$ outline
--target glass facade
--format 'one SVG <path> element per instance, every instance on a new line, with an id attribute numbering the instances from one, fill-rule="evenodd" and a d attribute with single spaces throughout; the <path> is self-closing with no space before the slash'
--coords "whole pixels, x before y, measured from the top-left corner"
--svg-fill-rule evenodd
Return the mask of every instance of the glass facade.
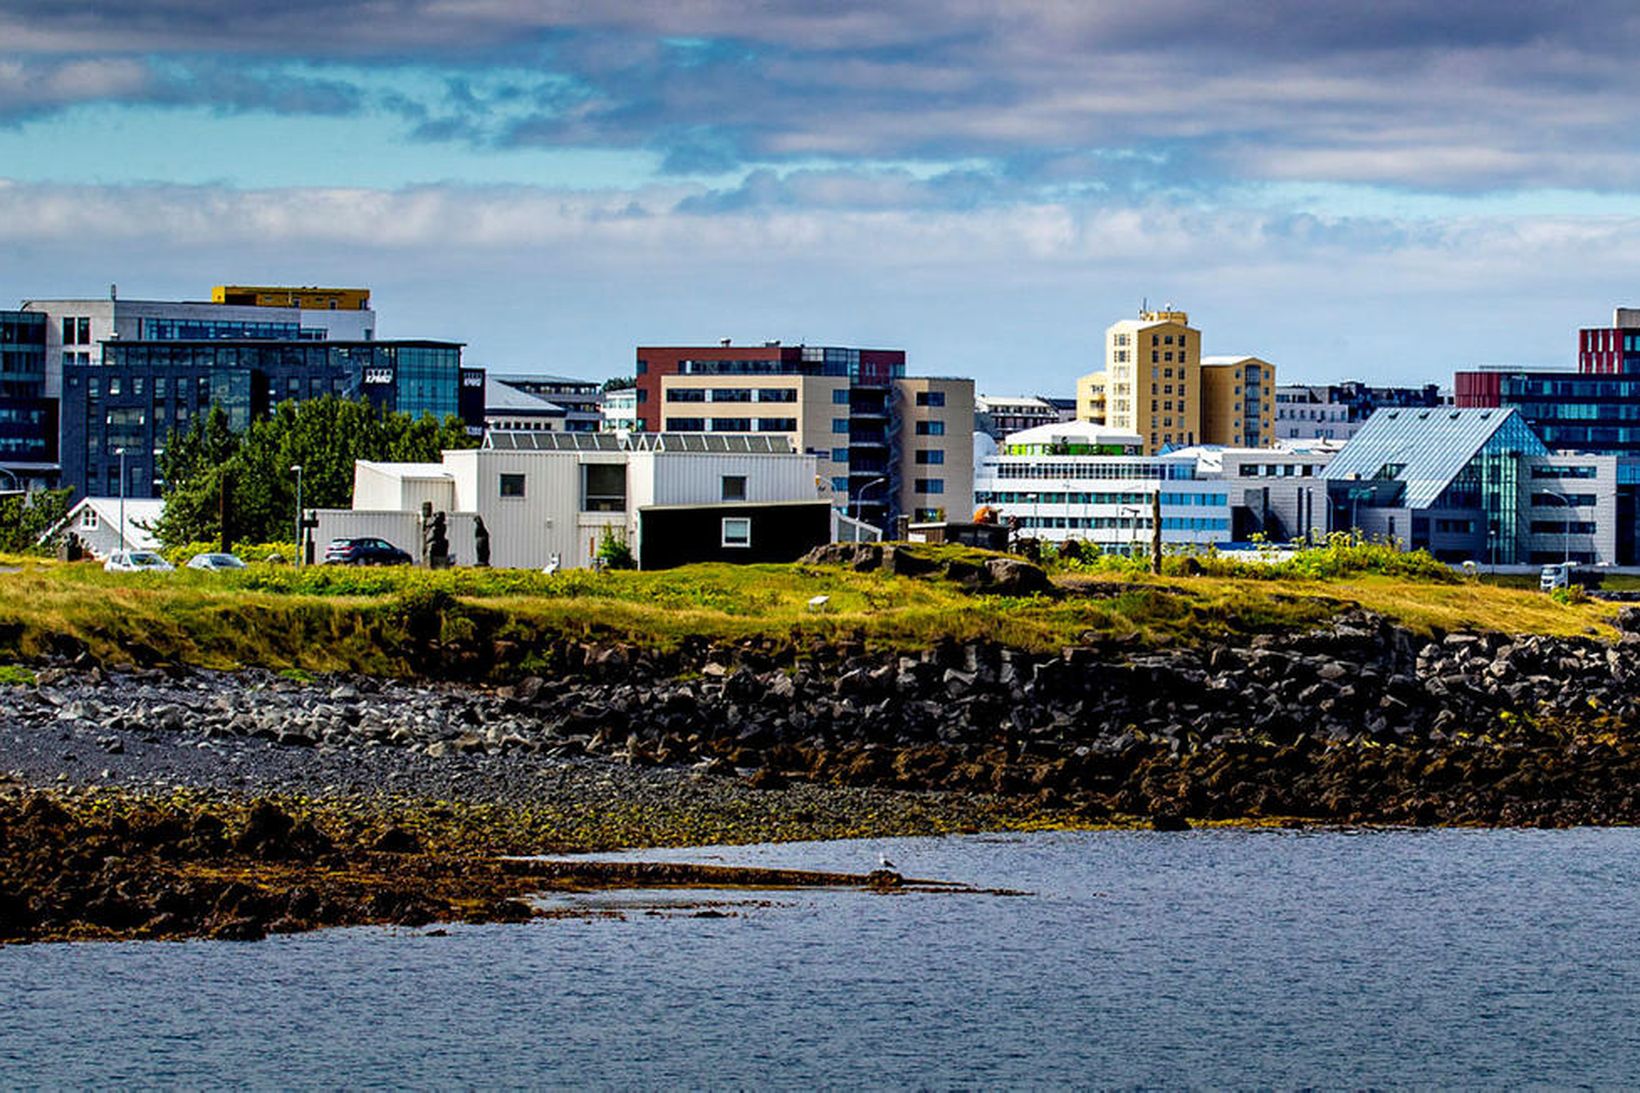
<path id="1" fill-rule="evenodd" d="M 0 311 L 0 462 L 29 463 L 52 463 L 57 457 L 57 418 L 54 400 L 45 399 L 47 317 L 41 313 Z"/>
<path id="2" fill-rule="evenodd" d="M 62 407 L 62 483 L 87 496 L 118 482 L 118 451 L 125 449 L 128 492 L 159 497 L 164 484 L 158 477 L 156 460 L 171 429 L 186 429 L 195 416 L 218 404 L 226 411 L 231 428 L 240 431 L 280 402 L 332 395 L 366 399 L 380 410 L 462 417 L 472 429 L 483 427 L 483 372 L 462 367 L 460 344 L 432 342 L 180 341 L 111 341 L 104 343 L 101 365 L 77 364 L 64 369 Z"/>

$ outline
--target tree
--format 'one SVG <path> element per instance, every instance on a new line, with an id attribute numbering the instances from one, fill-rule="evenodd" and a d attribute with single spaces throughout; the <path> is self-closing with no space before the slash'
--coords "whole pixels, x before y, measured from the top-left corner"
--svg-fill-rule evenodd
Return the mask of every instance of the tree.
<path id="1" fill-rule="evenodd" d="M 613 391 L 629 389 L 636 386 L 635 377 L 613 377 L 605 380 L 601 386 L 601 390 L 606 393 Z"/>
<path id="2" fill-rule="evenodd" d="M 155 532 L 166 546 L 217 538 L 221 530 L 219 498 L 226 498 L 231 538 L 243 541 L 286 541 L 294 536 L 296 490 L 292 465 L 303 466 L 303 505 L 320 509 L 350 505 L 356 461 L 435 462 L 443 449 L 476 446 L 460 419 L 452 416 L 441 423 L 428 414 L 416 419 L 402 413 L 377 411 L 368 402 L 328 396 L 299 402 L 286 401 L 238 435 L 228 431 L 220 408 L 196 420 L 186 433 L 173 433 L 160 466 L 166 482 L 166 507 Z"/>
<path id="3" fill-rule="evenodd" d="M 0 498 L 0 552 L 13 553 L 35 552 L 40 538 L 67 515 L 72 489 L 40 490 L 27 494 L 11 494 Z"/>

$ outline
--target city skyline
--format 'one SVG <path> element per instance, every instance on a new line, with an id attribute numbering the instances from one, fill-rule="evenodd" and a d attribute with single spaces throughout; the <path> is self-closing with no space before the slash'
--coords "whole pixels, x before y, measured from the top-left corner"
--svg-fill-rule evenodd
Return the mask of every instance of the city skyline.
<path id="1" fill-rule="evenodd" d="M 1273 4 L 1235 11 L 1180 1 L 1135 11 L 1042 5 L 999 14 L 986 5 L 763 5 L 749 14 L 728 5 L 423 3 L 262 5 L 23 3 L 0 10 L 0 302 L 91 295 L 197 299 L 221 281 L 365 285 L 374 289 L 384 336 L 464 340 L 477 366 L 602 376 L 629 374 L 634 345 L 782 340 L 903 347 L 919 373 L 968 376 L 986 393 L 1067 393 L 1100 359 L 1103 328 L 1148 304 L 1188 309 L 1209 354 L 1254 354 L 1276 363 L 1285 382 L 1451 383 L 1452 372 L 1484 363 L 1571 365 L 1577 328 L 1602 324 L 1613 306 L 1636 303 L 1630 205 L 1640 161 L 1619 136 L 1633 81 L 1621 56 L 1637 20 L 1620 6 L 1382 5 L 1372 10 Z"/>

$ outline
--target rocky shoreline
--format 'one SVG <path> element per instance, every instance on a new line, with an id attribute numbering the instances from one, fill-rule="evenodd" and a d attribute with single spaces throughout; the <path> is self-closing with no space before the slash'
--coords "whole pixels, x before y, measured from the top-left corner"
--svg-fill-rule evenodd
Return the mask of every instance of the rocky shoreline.
<path id="1" fill-rule="evenodd" d="M 854 644 L 700 643 L 660 655 L 629 646 L 565 643 L 546 658 L 559 670 L 492 687 L 350 678 L 293 679 L 256 669 L 223 674 L 183 668 L 114 671 L 80 656 L 41 668 L 36 686 L 11 686 L 0 719 L 0 767 L 18 801 L 95 799 L 152 802 L 184 790 L 190 816 L 274 801 L 293 826 L 311 809 L 332 847 L 394 828 L 477 869 L 496 854 L 648 844 L 901 834 L 1054 824 L 1142 823 L 1167 830 L 1204 822 L 1543 825 L 1640 823 L 1640 689 L 1634 685 L 1640 609 L 1624 610 L 1617 642 L 1479 634 L 1419 635 L 1355 610 L 1313 633 L 1257 637 L 1247 644 L 1157 648 L 1109 641 L 1040 654 L 983 643 L 946 643 L 913 655 L 872 652 Z M 26 913 L 40 893 L 0 890 L 0 921 Z M 41 824 L 0 824 L 9 853 L 40 834 Z M 441 917 L 490 913 L 449 899 Z"/>

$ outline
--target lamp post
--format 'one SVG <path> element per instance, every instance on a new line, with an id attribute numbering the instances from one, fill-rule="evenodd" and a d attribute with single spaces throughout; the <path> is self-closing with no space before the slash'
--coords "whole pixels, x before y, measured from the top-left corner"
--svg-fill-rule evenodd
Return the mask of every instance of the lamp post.
<path id="1" fill-rule="evenodd" d="M 855 518 L 863 521 L 863 505 L 866 493 L 869 489 L 886 483 L 887 479 L 880 476 L 865 483 L 855 494 L 854 500 Z"/>
<path id="2" fill-rule="evenodd" d="M 1563 567 L 1569 563 L 1569 547 L 1571 535 L 1572 504 L 1567 496 L 1557 491 L 1546 488 L 1540 488 L 1539 492 L 1557 498 L 1565 511 L 1565 518 L 1562 524 L 1563 554 Z"/>
<path id="3" fill-rule="evenodd" d="M 126 448 L 122 446 L 117 451 L 119 458 L 119 506 L 118 549 L 126 549 L 125 499 L 126 495 Z"/>
<path id="4" fill-rule="evenodd" d="M 1133 506 L 1121 506 L 1120 515 L 1128 520 L 1128 549 L 1125 554 L 1131 557 L 1135 552 L 1136 543 L 1137 519 L 1143 509 Z"/>
<path id="5" fill-rule="evenodd" d="M 295 533 L 297 555 L 296 564 L 299 569 L 305 563 L 303 513 L 302 464 L 293 464 L 290 469 L 296 475 L 296 494 Z"/>

